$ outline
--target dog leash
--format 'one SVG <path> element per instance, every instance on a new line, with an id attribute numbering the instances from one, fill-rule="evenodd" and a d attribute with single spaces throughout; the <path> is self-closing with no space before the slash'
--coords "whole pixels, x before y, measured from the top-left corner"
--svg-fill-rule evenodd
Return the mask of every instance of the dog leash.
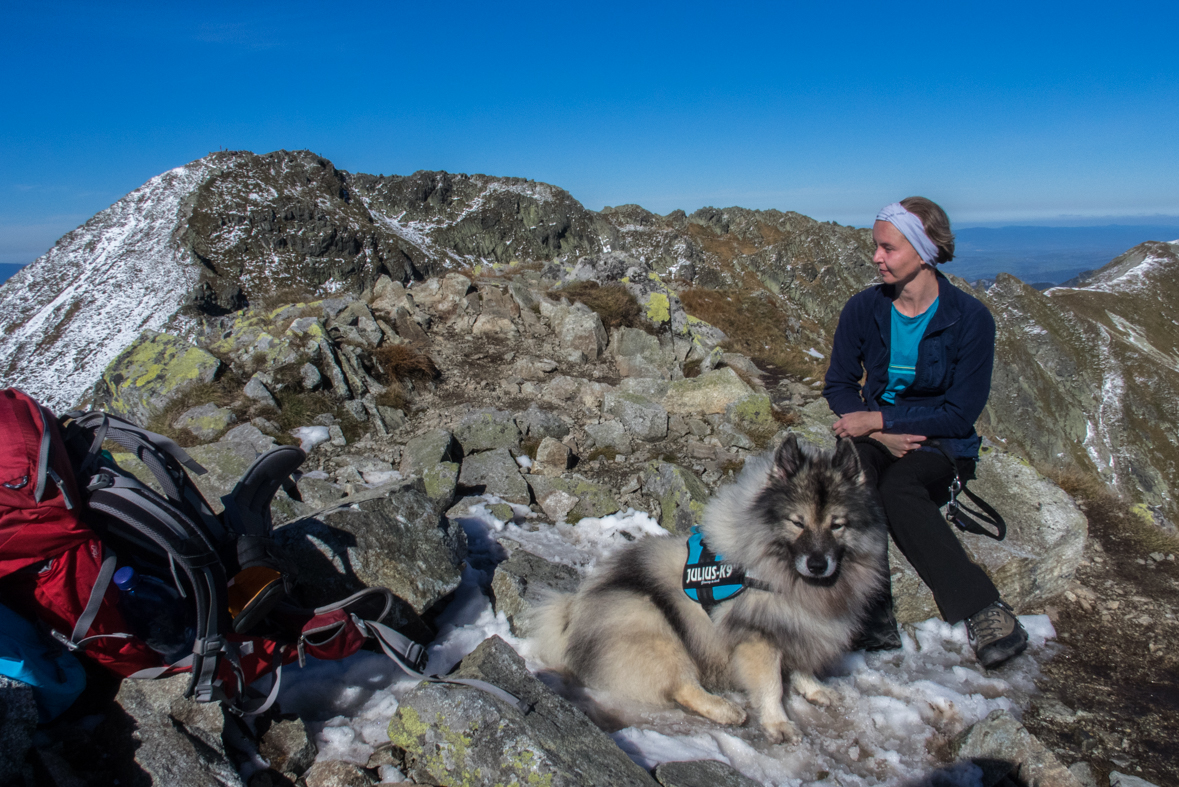
<path id="1" fill-rule="evenodd" d="M 947 459 L 953 470 L 954 476 L 949 488 L 950 496 L 945 515 L 946 520 L 964 532 L 983 535 L 998 541 L 1005 539 L 1007 529 L 1005 519 L 988 503 L 968 488 L 959 473 L 957 461 L 938 440 L 927 440 L 922 444 L 938 451 Z M 965 508 L 958 500 L 958 494 L 964 494 L 982 511 Z M 983 523 L 995 528 L 993 533 Z"/>

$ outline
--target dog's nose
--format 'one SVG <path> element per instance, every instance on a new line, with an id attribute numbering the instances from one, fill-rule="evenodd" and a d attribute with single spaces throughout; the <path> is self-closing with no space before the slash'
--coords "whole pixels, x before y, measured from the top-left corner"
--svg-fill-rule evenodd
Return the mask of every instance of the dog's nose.
<path id="1" fill-rule="evenodd" d="M 828 570 L 828 559 L 826 555 L 819 553 L 813 553 L 807 556 L 807 568 L 812 576 L 825 576 Z"/>

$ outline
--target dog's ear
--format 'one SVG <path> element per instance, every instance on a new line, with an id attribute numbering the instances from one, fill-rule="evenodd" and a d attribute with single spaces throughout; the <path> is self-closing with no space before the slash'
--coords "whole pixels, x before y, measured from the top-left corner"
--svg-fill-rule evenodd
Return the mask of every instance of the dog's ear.
<path id="1" fill-rule="evenodd" d="M 844 437 L 838 440 L 836 451 L 832 463 L 836 470 L 848 481 L 854 484 L 863 484 L 866 478 L 861 465 L 855 443 L 852 439 Z"/>
<path id="2" fill-rule="evenodd" d="M 774 466 L 774 473 L 783 480 L 789 480 L 799 471 L 805 461 L 805 457 L 798 443 L 796 435 L 791 431 L 776 452 Z"/>

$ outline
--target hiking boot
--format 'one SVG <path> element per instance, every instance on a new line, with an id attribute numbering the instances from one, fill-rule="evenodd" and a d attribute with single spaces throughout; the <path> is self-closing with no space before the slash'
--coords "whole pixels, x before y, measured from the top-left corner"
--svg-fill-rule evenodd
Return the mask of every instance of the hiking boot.
<path id="1" fill-rule="evenodd" d="M 987 669 L 997 666 L 1022 653 L 1027 647 L 1028 635 L 1016 617 L 1011 607 L 1001 601 L 997 601 L 965 620 L 970 644 L 974 650 L 980 663 Z"/>

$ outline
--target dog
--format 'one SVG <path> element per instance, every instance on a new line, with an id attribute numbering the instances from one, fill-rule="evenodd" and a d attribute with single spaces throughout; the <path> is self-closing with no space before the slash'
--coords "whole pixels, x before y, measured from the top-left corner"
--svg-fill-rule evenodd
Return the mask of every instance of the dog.
<path id="1" fill-rule="evenodd" d="M 777 451 L 750 460 L 736 482 L 719 490 L 707 507 L 699 529 L 707 547 L 724 559 L 719 570 L 747 574 L 746 588 L 706 608 L 685 593 L 689 544 L 685 538 L 650 537 L 625 546 L 603 562 L 574 594 L 557 594 L 540 605 L 533 619 L 534 654 L 581 685 L 628 701 L 663 706 L 677 705 L 722 725 L 741 725 L 748 717 L 743 707 L 715 693 L 735 689 L 744 690 L 768 739 L 775 744 L 795 739 L 798 733 L 783 708 L 783 674 L 789 672 L 792 687 L 814 705 L 829 706 L 837 696 L 814 676 L 848 650 L 872 597 L 885 585 L 883 559 L 887 536 L 883 514 L 867 486 L 853 441 L 843 438 L 832 453 L 801 445 L 791 433 Z"/>

